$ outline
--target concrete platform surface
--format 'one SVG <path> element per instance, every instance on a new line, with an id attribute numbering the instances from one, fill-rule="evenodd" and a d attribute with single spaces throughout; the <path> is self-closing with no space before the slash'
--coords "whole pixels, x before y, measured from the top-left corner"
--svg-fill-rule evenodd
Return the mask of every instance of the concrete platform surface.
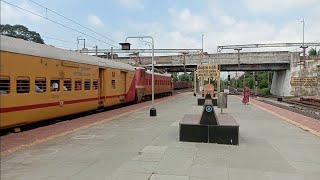
<path id="1" fill-rule="evenodd" d="M 179 122 L 185 114 L 200 113 L 202 107 L 197 106 L 197 98 L 190 93 L 189 95 L 181 96 L 156 106 L 158 117 L 149 117 L 149 109 L 138 110 L 125 116 L 89 127 L 15 152 L 1 157 L 1 180 L 41 180 L 45 179 L 52 180 L 56 179 L 93 180 L 210 180 L 214 179 L 229 180 L 282 180 L 286 179 L 297 180 L 320 180 L 320 137 L 311 134 L 254 105 L 242 105 L 241 100 L 233 96 L 228 96 L 228 109 L 224 110 L 235 118 L 240 126 L 240 146 L 235 146 L 201 143 L 179 142 Z"/>

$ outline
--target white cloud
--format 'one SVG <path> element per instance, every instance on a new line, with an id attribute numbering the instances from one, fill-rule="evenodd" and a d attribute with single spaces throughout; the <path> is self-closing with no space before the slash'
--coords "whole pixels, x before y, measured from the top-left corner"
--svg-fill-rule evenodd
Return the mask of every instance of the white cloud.
<path id="1" fill-rule="evenodd" d="M 208 8 L 200 12 L 195 12 L 190 8 L 178 9 L 168 8 L 169 21 L 165 22 L 157 21 L 146 22 L 132 21 L 128 23 L 129 28 L 141 34 L 150 35 L 154 37 L 155 41 L 155 48 L 201 48 L 201 34 L 204 33 L 204 50 L 210 53 L 215 53 L 218 45 L 246 44 L 257 43 L 299 42 L 302 42 L 302 23 L 297 19 L 285 20 L 281 22 L 266 20 L 262 18 L 257 18 L 253 20 L 238 17 L 233 14 L 229 14 L 216 3 L 211 1 L 208 4 Z M 316 2 L 312 0 L 306 0 L 307 5 L 301 5 L 301 1 L 292 2 L 296 5 L 289 5 L 293 8 L 302 6 L 311 12 L 306 15 L 305 42 L 313 42 L 320 39 L 320 11 L 317 11 L 320 6 L 311 6 Z M 300 49 L 297 47 L 292 48 L 267 48 L 245 49 L 242 51 L 266 51 L 289 50 Z M 146 48 L 146 46 L 138 41 L 133 43 L 135 47 L 142 48 Z M 225 50 L 222 52 L 234 52 L 234 50 Z M 263 7 L 264 3 L 268 4 L 268 2 L 262 2 L 260 6 Z M 288 10 L 286 6 L 284 9 Z M 274 2 L 275 0 L 270 0 Z"/>
<path id="2" fill-rule="evenodd" d="M 225 15 L 221 15 L 223 16 L 220 16 L 220 22 L 224 25 L 229 26 L 233 25 L 236 21 L 233 17 Z"/>
<path id="3" fill-rule="evenodd" d="M 302 42 L 302 24 L 298 21 L 293 21 L 283 22 L 280 26 L 267 21 L 256 20 L 252 21 L 240 19 L 236 19 L 232 16 L 228 15 L 222 11 L 214 13 L 209 16 L 205 14 L 199 14 L 191 12 L 189 9 L 184 9 L 180 11 L 173 9 L 169 9 L 168 12 L 172 21 L 169 21 L 169 26 L 165 23 L 153 22 L 130 22 L 129 27 L 143 34 L 152 35 L 155 39 L 155 44 L 156 48 L 201 48 L 201 33 L 204 33 L 204 50 L 211 53 L 216 52 L 216 46 L 221 45 L 241 44 L 260 43 L 293 42 Z M 320 21 L 316 22 L 316 17 L 306 19 L 306 29 L 305 42 L 313 42 L 319 39 L 320 35 Z M 278 48 L 268 49 L 261 48 L 257 49 L 248 49 L 248 51 L 278 50 L 291 50 L 294 48 Z M 146 48 L 142 43 L 141 47 Z M 309 23 L 310 20 L 313 23 Z M 225 49 L 224 52 L 228 52 Z M 230 52 L 234 52 L 232 49 Z"/>
<path id="4" fill-rule="evenodd" d="M 245 4 L 250 11 L 257 13 L 284 13 L 290 10 L 301 8 L 304 8 L 308 6 L 320 5 L 320 1 L 318 0 L 262 0 L 264 1 L 258 0 L 244 0 Z"/>
<path id="5" fill-rule="evenodd" d="M 206 30 L 208 26 L 208 21 L 206 17 L 204 16 L 193 14 L 192 14 L 190 10 L 186 8 L 180 11 L 178 11 L 174 9 L 169 9 L 168 11 L 171 16 L 172 20 L 172 25 L 179 30 L 183 32 L 201 32 Z"/>
<path id="6" fill-rule="evenodd" d="M 97 16 L 93 14 L 89 14 L 91 15 L 88 15 L 88 21 L 90 25 L 97 27 L 103 27 L 104 25 L 100 18 Z"/>
<path id="7" fill-rule="evenodd" d="M 141 10 L 144 9 L 143 0 L 118 0 L 119 3 L 124 7 L 130 9 L 137 9 Z"/>
<path id="8" fill-rule="evenodd" d="M 13 24 L 20 23 L 24 23 L 27 21 L 38 22 L 42 20 L 42 18 L 40 17 L 27 12 L 5 3 L 1 1 L 1 22 L 4 23 L 9 22 L 7 23 Z M 22 8 L 35 13 L 43 16 L 42 12 L 37 9 L 33 8 L 31 5 L 24 1 L 19 4 L 14 4 Z"/>

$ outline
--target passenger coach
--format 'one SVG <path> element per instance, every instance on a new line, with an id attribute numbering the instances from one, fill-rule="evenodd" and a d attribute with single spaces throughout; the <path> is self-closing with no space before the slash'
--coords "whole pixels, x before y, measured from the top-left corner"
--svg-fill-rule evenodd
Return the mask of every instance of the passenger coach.
<path id="1" fill-rule="evenodd" d="M 106 107 L 122 103 L 133 102 L 135 99 L 135 80 L 134 82 L 135 71 L 134 67 L 124 63 L 109 60 L 86 55 L 75 52 L 4 36 L 1 36 L 0 93 L 0 129 L 16 126 L 77 113 L 96 109 L 100 107 Z"/>

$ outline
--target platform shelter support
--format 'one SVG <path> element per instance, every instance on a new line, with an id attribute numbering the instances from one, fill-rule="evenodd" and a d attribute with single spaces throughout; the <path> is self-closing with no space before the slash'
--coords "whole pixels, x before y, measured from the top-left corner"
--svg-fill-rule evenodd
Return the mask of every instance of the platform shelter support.
<path id="1" fill-rule="evenodd" d="M 197 82 L 196 84 L 197 80 L 196 75 L 196 71 L 194 71 L 194 96 L 196 96 L 197 90 Z"/>
<path id="2" fill-rule="evenodd" d="M 220 86 L 220 70 L 221 66 L 219 65 L 218 64 L 219 77 L 215 80 L 217 80 L 217 90 L 219 93 L 221 89 Z"/>

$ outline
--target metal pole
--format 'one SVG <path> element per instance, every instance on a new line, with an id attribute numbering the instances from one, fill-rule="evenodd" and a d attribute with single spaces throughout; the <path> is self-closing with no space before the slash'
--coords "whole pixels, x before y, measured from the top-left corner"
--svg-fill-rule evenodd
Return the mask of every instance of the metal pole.
<path id="1" fill-rule="evenodd" d="M 270 88 L 270 71 L 268 71 L 268 88 Z"/>
<path id="2" fill-rule="evenodd" d="M 202 33 L 202 53 L 203 51 L 203 39 L 204 35 Z"/>
<path id="3" fill-rule="evenodd" d="M 229 79 L 227 79 L 227 88 L 230 92 L 230 90 L 231 78 L 229 82 Z M 228 73 L 228 78 L 229 76 L 229 71 Z"/>
<path id="4" fill-rule="evenodd" d="M 255 77 L 255 72 L 253 72 L 253 80 L 255 93 L 255 96 L 257 96 L 257 79 Z"/>
<path id="5" fill-rule="evenodd" d="M 78 52 L 79 41 L 79 37 L 77 35 L 77 50 Z"/>
<path id="6" fill-rule="evenodd" d="M 197 87 L 196 84 L 197 81 L 196 77 L 196 73 L 198 72 L 194 71 L 194 95 L 195 97 L 197 92 L 196 87 Z"/>
<path id="7" fill-rule="evenodd" d="M 184 71 L 184 75 L 186 81 L 186 72 L 185 63 L 186 65 L 185 57 L 185 53 L 183 53 L 184 61 L 183 60 Z"/>
<path id="8" fill-rule="evenodd" d="M 235 88 L 237 91 L 237 77 L 238 79 L 237 71 L 236 71 L 235 84 Z"/>
<path id="9" fill-rule="evenodd" d="M 220 81 L 220 75 L 221 65 L 218 65 L 219 75 L 219 77 L 217 77 L 217 90 L 219 93 L 221 89 L 220 84 L 221 86 Z"/>
<path id="10" fill-rule="evenodd" d="M 95 48 L 96 50 L 95 54 L 96 52 L 96 56 L 98 56 L 98 46 L 96 44 Z"/>
<path id="11" fill-rule="evenodd" d="M 151 36 L 152 42 L 152 107 L 154 110 L 154 40 Z"/>
<path id="12" fill-rule="evenodd" d="M 305 67 L 306 62 L 305 58 L 305 54 L 304 41 L 304 31 L 305 23 L 304 19 L 302 20 L 303 24 L 303 46 L 302 44 L 303 50 L 303 59 L 304 69 Z"/>
<path id="13" fill-rule="evenodd" d="M 127 37 L 125 41 L 126 43 L 128 39 L 133 38 L 137 39 L 150 38 L 152 41 L 152 108 L 150 110 L 150 116 L 156 116 L 156 109 L 154 107 L 154 40 L 152 36 L 135 36 L 131 37 Z"/>
<path id="14" fill-rule="evenodd" d="M 111 47 L 111 60 L 113 60 L 113 47 Z"/>
<path id="15" fill-rule="evenodd" d="M 238 50 L 238 67 L 240 67 L 240 56 L 239 51 L 241 50 Z"/>
<path id="16" fill-rule="evenodd" d="M 303 67 L 305 67 L 305 62 L 306 64 L 305 59 L 305 54 L 304 39 L 304 29 L 305 23 L 304 18 L 301 22 L 303 23 L 303 40 L 301 48 L 303 49 Z M 300 93 L 298 94 L 302 95 L 302 90 L 301 83 L 302 85 L 301 78 L 301 59 L 299 65 L 300 73 L 299 71 L 300 82 L 299 84 L 301 85 L 299 85 Z"/>
<path id="17" fill-rule="evenodd" d="M 224 103 L 223 98 L 223 93 L 221 92 L 219 92 L 220 103 L 221 113 L 222 115 L 223 111 L 223 107 Z"/>

